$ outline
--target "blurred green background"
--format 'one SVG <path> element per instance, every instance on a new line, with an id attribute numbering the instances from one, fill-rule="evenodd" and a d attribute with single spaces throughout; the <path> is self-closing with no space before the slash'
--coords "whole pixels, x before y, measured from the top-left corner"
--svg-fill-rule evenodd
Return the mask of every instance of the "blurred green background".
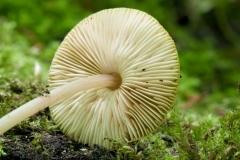
<path id="1" fill-rule="evenodd" d="M 23 0 L 19 1 L 15 0 L 0 0 L 0 78 L 4 77 L 8 77 L 12 79 L 16 78 L 22 81 L 39 81 L 43 84 L 47 84 L 48 70 L 55 52 L 65 35 L 82 19 L 93 13 L 107 8 L 124 7 L 139 9 L 148 13 L 157 19 L 169 33 L 175 41 L 179 54 L 182 78 L 180 82 L 178 96 L 175 106 L 182 108 L 182 112 L 194 113 L 200 116 L 205 113 L 221 116 L 230 110 L 239 109 L 239 97 L 237 91 L 238 82 L 240 78 L 240 1 L 236 0 L 131 0 L 49 0 L 45 1 L 41 0 Z M 41 70 L 37 80 L 34 74 L 34 68 L 36 63 L 40 64 Z M 0 92 L 5 92 L 1 89 Z"/>

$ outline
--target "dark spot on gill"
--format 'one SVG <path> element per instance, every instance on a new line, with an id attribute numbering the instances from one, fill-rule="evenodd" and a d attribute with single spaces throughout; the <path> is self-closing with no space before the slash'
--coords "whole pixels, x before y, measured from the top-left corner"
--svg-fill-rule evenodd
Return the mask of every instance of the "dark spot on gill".
<path id="1" fill-rule="evenodd" d="M 46 94 L 50 94 L 50 92 L 47 88 L 45 92 Z"/>

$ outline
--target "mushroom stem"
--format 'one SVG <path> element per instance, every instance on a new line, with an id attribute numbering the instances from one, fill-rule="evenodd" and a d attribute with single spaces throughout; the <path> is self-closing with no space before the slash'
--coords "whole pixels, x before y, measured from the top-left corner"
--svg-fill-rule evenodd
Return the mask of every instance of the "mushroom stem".
<path id="1" fill-rule="evenodd" d="M 68 98 L 81 91 L 87 90 L 92 88 L 101 87 L 117 88 L 121 82 L 121 78 L 117 75 L 93 75 L 95 76 L 91 76 L 84 78 L 79 79 L 59 87 L 51 91 L 49 95 L 36 98 L 30 101 L 11 112 L 0 119 L 0 135 L 7 131 L 22 121 L 38 112 L 59 101 Z"/>

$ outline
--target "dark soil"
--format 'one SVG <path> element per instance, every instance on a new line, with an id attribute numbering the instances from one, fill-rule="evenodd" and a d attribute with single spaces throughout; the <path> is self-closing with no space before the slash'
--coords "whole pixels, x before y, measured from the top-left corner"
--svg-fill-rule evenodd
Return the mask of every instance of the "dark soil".
<path id="1" fill-rule="evenodd" d="M 80 159 L 89 160 L 100 160 L 98 159 L 107 160 L 111 160 L 115 159 L 113 153 L 107 150 L 103 146 L 95 145 L 93 149 L 85 145 L 80 144 L 68 138 L 62 133 L 57 133 L 54 135 L 46 133 L 39 129 L 36 133 L 41 137 L 33 137 L 30 130 L 21 130 L 21 131 L 18 135 L 14 134 L 14 136 L 8 135 L 0 136 L 0 138 L 4 146 L 4 151 L 7 155 L 3 157 L 0 157 L 1 160 L 12 160 L 16 159 L 29 160 L 58 160 L 62 159 L 67 160 L 82 160 Z"/>

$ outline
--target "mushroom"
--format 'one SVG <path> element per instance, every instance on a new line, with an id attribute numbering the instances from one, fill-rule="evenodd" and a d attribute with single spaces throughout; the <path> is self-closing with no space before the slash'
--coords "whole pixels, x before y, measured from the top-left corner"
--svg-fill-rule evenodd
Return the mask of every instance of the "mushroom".
<path id="1" fill-rule="evenodd" d="M 66 135 L 79 142 L 90 145 L 99 144 L 104 146 L 110 149 L 110 142 L 104 138 L 118 138 L 129 141 L 133 141 L 146 136 L 153 132 L 160 126 L 174 102 L 176 95 L 180 73 L 180 69 L 178 55 L 173 40 L 156 19 L 144 12 L 135 9 L 119 8 L 114 9 L 107 9 L 91 15 L 80 22 L 69 32 L 59 47 L 52 62 L 49 73 L 49 88 L 50 94 L 45 96 L 39 97 L 23 105 L 0 119 L 0 135 L 28 117 L 49 106 L 51 111 L 52 117 Z"/>

